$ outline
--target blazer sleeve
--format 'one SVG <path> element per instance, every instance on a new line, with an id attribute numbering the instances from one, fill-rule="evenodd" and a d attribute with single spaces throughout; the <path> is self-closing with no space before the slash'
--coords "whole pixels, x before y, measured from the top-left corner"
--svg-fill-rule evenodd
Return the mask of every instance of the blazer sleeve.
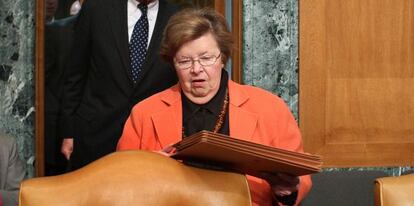
<path id="1" fill-rule="evenodd" d="M 70 137 L 74 138 L 76 136 L 74 132 L 75 114 L 76 110 L 81 102 L 89 69 L 90 69 L 91 49 L 91 31 L 93 11 L 91 3 L 96 1 L 86 1 L 83 6 L 76 20 L 75 20 L 73 37 L 73 45 L 70 54 L 68 63 L 65 68 L 65 72 L 63 90 L 61 118 L 60 120 L 61 136 L 65 138 Z"/>
<path id="2" fill-rule="evenodd" d="M 12 143 L 10 147 L 10 155 L 8 161 L 6 181 L 5 188 L 0 189 L 0 194 L 4 205 L 17 205 L 18 201 L 18 197 L 19 189 L 21 181 L 25 178 L 26 172 L 24 163 L 20 160 L 19 155 L 18 157 L 17 145 L 15 141 L 12 141 Z"/>
<path id="3" fill-rule="evenodd" d="M 300 152 L 304 152 L 303 147 L 301 134 L 297 123 L 289 109 L 287 105 L 283 102 L 279 108 L 278 107 L 280 117 L 284 120 L 284 125 L 280 128 L 283 132 L 278 134 L 283 134 L 277 138 L 278 142 L 276 144 L 281 148 L 293 151 Z M 300 183 L 295 206 L 296 205 L 299 204 L 308 193 L 312 187 L 312 183 L 310 175 L 300 176 Z"/>

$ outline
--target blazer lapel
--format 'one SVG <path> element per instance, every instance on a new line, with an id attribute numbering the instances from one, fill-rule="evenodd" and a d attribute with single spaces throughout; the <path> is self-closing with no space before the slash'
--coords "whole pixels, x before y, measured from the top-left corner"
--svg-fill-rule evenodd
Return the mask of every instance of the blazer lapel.
<path id="1" fill-rule="evenodd" d="M 243 108 L 243 105 L 248 102 L 250 97 L 239 89 L 239 85 L 229 80 L 229 86 L 228 84 L 229 89 L 230 101 L 229 108 L 230 136 L 246 140 L 251 140 L 253 136 L 255 130 L 257 126 L 258 118 L 257 114 L 248 111 Z"/>
<path id="2" fill-rule="evenodd" d="M 133 83 L 132 78 L 130 70 L 129 49 L 128 44 L 129 44 L 128 39 L 127 16 L 127 0 L 112 0 L 108 2 L 110 2 L 112 7 L 109 12 L 108 18 L 113 34 L 121 60 L 126 74 L 130 80 L 131 86 Z"/>
<path id="3" fill-rule="evenodd" d="M 176 85 L 167 92 L 162 95 L 161 99 L 167 106 L 167 108 L 151 116 L 154 125 L 157 138 L 163 148 L 179 141 L 182 139 L 182 109 L 180 89 L 178 85 Z M 229 81 L 228 87 L 229 87 L 230 102 L 229 106 L 230 130 L 230 136 L 250 141 L 252 140 L 258 122 L 258 118 L 257 114 L 248 111 L 243 108 L 244 104 L 249 101 L 249 96 L 241 91 L 236 83 Z"/>
<path id="4" fill-rule="evenodd" d="M 154 114 L 151 116 L 158 140 L 160 143 L 162 148 L 166 147 L 179 141 L 183 138 L 181 137 L 182 133 L 182 110 L 181 97 L 180 90 L 178 84 L 170 89 L 161 97 L 161 101 L 163 101 L 167 106 L 167 108 L 159 112 Z"/>

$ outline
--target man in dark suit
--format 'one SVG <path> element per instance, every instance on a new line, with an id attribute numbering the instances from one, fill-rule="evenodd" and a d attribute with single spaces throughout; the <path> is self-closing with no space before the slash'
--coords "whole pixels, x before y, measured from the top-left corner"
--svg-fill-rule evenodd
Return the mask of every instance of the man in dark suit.
<path id="1" fill-rule="evenodd" d="M 62 116 L 60 125 L 64 139 L 62 145 L 62 153 L 71 161 L 73 169 L 79 168 L 115 150 L 117 142 L 121 134 L 125 120 L 128 116 L 133 105 L 151 95 L 167 88 L 176 83 L 177 79 L 173 69 L 167 63 L 162 61 L 159 55 L 159 48 L 162 37 L 163 30 L 170 16 L 176 12 L 176 8 L 169 4 L 164 0 L 87 0 L 82 6 L 75 28 L 73 52 L 66 73 L 64 91 Z M 129 41 L 132 35 L 134 25 L 143 14 L 142 9 L 138 10 L 138 4 L 146 5 L 146 12 L 149 26 L 148 43 L 145 59 L 138 75 L 133 76 L 129 48 Z"/>
<path id="2" fill-rule="evenodd" d="M 73 25 L 77 16 L 72 16 L 62 19 L 58 19 L 46 24 L 45 29 L 45 144 L 44 148 L 45 152 L 45 175 L 56 175 L 65 172 L 67 164 L 67 162 L 60 151 L 62 140 L 58 131 L 58 121 L 61 109 L 61 100 L 63 92 L 64 72 L 68 62 L 72 44 L 73 34 Z"/>
<path id="3" fill-rule="evenodd" d="M 59 1 L 59 5 L 56 11 L 55 16 L 56 19 L 60 19 L 64 18 L 69 17 L 74 14 L 72 14 L 70 13 L 71 7 L 77 1 L 75 0 L 57 0 Z"/>

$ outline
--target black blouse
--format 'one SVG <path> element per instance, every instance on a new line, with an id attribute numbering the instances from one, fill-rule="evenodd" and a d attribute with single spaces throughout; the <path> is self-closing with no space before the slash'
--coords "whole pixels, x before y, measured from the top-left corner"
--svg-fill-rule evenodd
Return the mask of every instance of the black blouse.
<path id="1" fill-rule="evenodd" d="M 181 96 L 182 100 L 183 114 L 183 127 L 184 137 L 186 137 L 203 130 L 213 131 L 222 109 L 227 89 L 228 80 L 228 76 L 227 72 L 223 68 L 222 72 L 220 84 L 219 89 L 216 95 L 208 102 L 204 104 L 196 104 L 192 102 L 183 94 Z M 229 126 L 228 109 L 227 105 L 225 116 L 221 127 L 218 132 L 222 134 L 229 135 Z"/>
<path id="2" fill-rule="evenodd" d="M 222 108 L 228 86 L 228 76 L 227 72 L 223 68 L 222 73 L 221 80 L 219 89 L 216 95 L 208 102 L 204 104 L 196 104 L 192 102 L 183 94 L 181 96 L 182 100 L 183 112 L 183 130 L 184 134 L 183 138 L 189 136 L 202 130 L 213 131 L 214 128 Z M 297 198 L 297 192 L 295 192 L 290 195 L 281 197 L 274 197 L 278 200 L 275 200 L 274 198 L 273 205 L 278 205 L 277 201 L 287 205 L 294 205 Z M 229 135 L 229 107 L 227 107 L 225 117 L 223 121 L 222 127 L 219 129 L 219 133 Z M 204 165 L 196 164 L 199 166 L 203 166 Z M 187 162 L 189 164 L 195 164 L 191 163 Z"/>

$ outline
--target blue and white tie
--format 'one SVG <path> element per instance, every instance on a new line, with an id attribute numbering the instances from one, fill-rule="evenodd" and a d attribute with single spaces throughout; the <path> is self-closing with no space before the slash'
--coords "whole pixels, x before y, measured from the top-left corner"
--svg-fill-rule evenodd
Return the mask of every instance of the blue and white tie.
<path id="1" fill-rule="evenodd" d="M 147 49 L 148 36 L 149 30 L 149 25 L 147 15 L 147 5 L 141 3 L 137 6 L 141 10 L 142 14 L 140 18 L 135 25 L 133 30 L 132 35 L 129 46 L 130 58 L 132 70 L 132 77 L 135 84 L 143 67 L 143 65 L 146 57 Z"/>

